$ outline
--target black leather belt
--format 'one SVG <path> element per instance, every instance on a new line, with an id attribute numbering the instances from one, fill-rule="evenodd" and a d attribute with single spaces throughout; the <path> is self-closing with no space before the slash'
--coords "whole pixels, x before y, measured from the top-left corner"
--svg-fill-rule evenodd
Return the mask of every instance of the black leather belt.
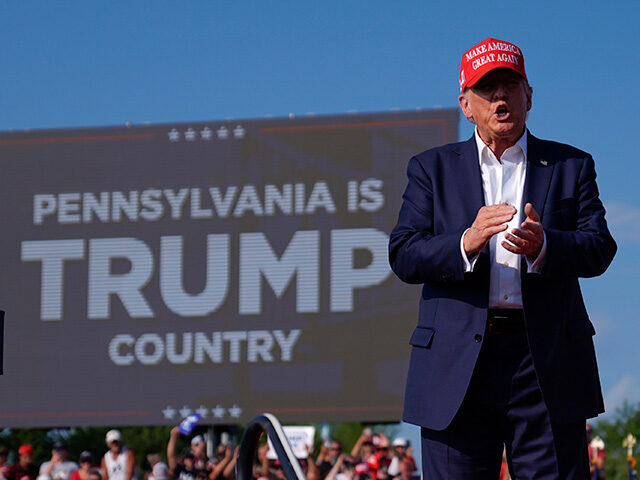
<path id="1" fill-rule="evenodd" d="M 488 309 L 487 329 L 487 333 L 495 335 L 515 334 L 525 332 L 525 327 L 523 310 L 519 309 Z"/>

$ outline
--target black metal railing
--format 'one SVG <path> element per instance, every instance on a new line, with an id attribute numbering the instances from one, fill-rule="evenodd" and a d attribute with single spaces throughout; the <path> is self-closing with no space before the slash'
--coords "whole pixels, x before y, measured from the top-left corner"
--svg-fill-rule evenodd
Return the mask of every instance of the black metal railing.
<path id="1" fill-rule="evenodd" d="M 255 456 L 262 433 L 266 432 L 274 448 L 287 480 L 305 480 L 305 476 L 296 457 L 293 452 L 280 423 L 274 415 L 267 413 L 263 413 L 249 422 L 243 435 L 241 440 L 236 467 L 236 480 L 252 480 L 253 476 L 253 468 Z"/>

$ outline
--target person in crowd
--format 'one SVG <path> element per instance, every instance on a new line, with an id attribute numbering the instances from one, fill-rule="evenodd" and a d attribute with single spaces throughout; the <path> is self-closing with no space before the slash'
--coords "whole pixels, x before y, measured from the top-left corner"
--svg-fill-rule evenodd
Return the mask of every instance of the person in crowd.
<path id="1" fill-rule="evenodd" d="M 87 451 L 82 451 L 79 457 L 79 469 L 73 471 L 70 477 L 70 480 L 89 480 L 89 476 L 92 468 L 93 468 L 93 456 L 91 452 Z"/>
<path id="2" fill-rule="evenodd" d="M 317 459 L 316 460 L 316 465 L 318 468 L 319 474 L 321 479 L 324 479 L 335 464 L 337 460 L 342 452 L 342 445 L 339 441 L 328 439 L 323 444 Z"/>
<path id="3" fill-rule="evenodd" d="M 374 435 L 372 439 L 374 446 L 376 450 L 373 456 L 369 456 L 366 460 L 369 470 L 370 475 L 373 480 L 386 480 L 388 476 L 387 471 L 390 461 L 389 452 L 390 442 L 384 433 L 379 433 Z"/>
<path id="4" fill-rule="evenodd" d="M 270 471 L 271 463 L 267 455 L 268 454 L 269 446 L 267 443 L 264 443 L 259 446 L 257 450 L 256 461 L 254 465 L 254 477 L 258 480 L 270 480 L 271 478 Z"/>
<path id="5" fill-rule="evenodd" d="M 147 461 L 149 465 L 150 471 L 148 475 L 148 480 L 169 480 L 170 476 L 169 471 L 167 464 L 163 462 L 161 457 L 158 453 L 147 454 Z"/>
<path id="6" fill-rule="evenodd" d="M 169 474 L 176 480 L 194 480 L 199 472 L 203 470 L 203 469 L 197 467 L 196 464 L 197 459 L 192 445 L 190 449 L 184 454 L 181 460 L 178 459 L 176 455 L 176 446 L 180 433 L 178 427 L 174 427 L 170 433 L 170 438 L 167 447 L 167 457 L 169 470 Z"/>
<path id="7" fill-rule="evenodd" d="M 192 438 L 191 443 L 191 450 L 194 455 L 195 461 L 195 465 L 196 469 L 210 471 L 212 467 L 212 463 L 210 462 L 206 453 L 206 443 L 202 435 L 197 435 Z"/>
<path id="8" fill-rule="evenodd" d="M 341 454 L 336 461 L 334 465 L 327 475 L 325 480 L 355 480 L 356 476 L 356 465 L 360 466 L 360 475 L 362 475 L 366 469 L 368 472 L 368 468 L 365 463 L 359 463 L 359 458 L 352 455 Z"/>
<path id="9" fill-rule="evenodd" d="M 101 462 L 101 469 L 103 480 L 133 480 L 135 469 L 135 454 L 133 450 L 123 445 L 121 431 L 113 429 L 107 432 L 106 437 L 106 442 L 108 450 L 104 455 Z"/>
<path id="10" fill-rule="evenodd" d="M 257 462 L 254 476 L 256 479 L 269 480 L 285 480 L 285 474 L 283 468 L 279 459 L 271 461 L 267 458 L 268 446 L 266 443 L 258 448 Z M 298 458 L 299 464 L 306 480 L 320 480 L 320 473 L 312 454 L 313 446 L 307 446 L 307 458 Z"/>
<path id="11" fill-rule="evenodd" d="M 224 445 L 224 454 L 221 458 L 217 456 L 216 460 L 213 464 L 208 476 L 209 480 L 216 480 L 221 477 L 224 471 L 233 458 L 233 448 L 229 445 Z"/>
<path id="12" fill-rule="evenodd" d="M 19 447 L 18 452 L 19 457 L 17 462 L 7 468 L 5 472 L 5 478 L 8 480 L 26 480 L 25 477 L 28 477 L 29 480 L 36 480 L 38 473 L 38 468 L 33 463 L 33 457 L 34 449 L 32 445 L 28 444 L 24 444 Z"/>
<path id="13" fill-rule="evenodd" d="M 89 475 L 88 480 L 103 480 L 102 473 L 102 471 L 98 468 L 92 468 L 89 473 Z"/>
<path id="14" fill-rule="evenodd" d="M 409 460 L 406 458 L 398 462 L 398 473 L 391 477 L 395 480 L 413 480 L 414 476 L 414 472 L 416 471 L 416 467 L 415 462 Z"/>
<path id="15" fill-rule="evenodd" d="M 42 464 L 39 471 L 39 475 L 42 480 L 70 480 L 71 474 L 79 468 L 77 463 L 72 461 L 68 460 L 68 447 L 65 442 L 58 441 L 53 444 L 51 459 Z"/>
<path id="16" fill-rule="evenodd" d="M 223 443 L 221 442 L 216 446 L 214 456 L 210 461 L 211 464 L 214 465 L 223 460 L 227 454 L 227 450 L 229 446 L 228 443 Z M 230 453 L 233 453 L 232 449 Z"/>
<path id="17" fill-rule="evenodd" d="M 359 460 L 368 458 L 375 454 L 375 447 L 373 443 L 372 436 L 372 432 L 370 428 L 365 428 L 357 440 L 353 447 L 351 451 L 351 456 Z"/>
<path id="18" fill-rule="evenodd" d="M 8 467 L 8 459 L 9 451 L 6 446 L 0 445 L 0 480 L 6 480 L 5 473 L 5 472 Z"/>
<path id="19" fill-rule="evenodd" d="M 223 476 L 225 480 L 233 480 L 235 477 L 235 467 L 237 462 L 239 451 L 239 445 L 235 449 L 233 456 L 231 460 L 223 470 Z"/>
<path id="20" fill-rule="evenodd" d="M 171 457 L 168 457 L 170 476 L 176 480 L 195 480 L 197 474 L 201 471 L 195 467 L 195 456 L 190 450 L 184 454 L 181 461 L 177 461 L 175 456 Z"/>
<path id="21" fill-rule="evenodd" d="M 400 473 L 400 466 L 401 462 L 413 463 L 413 467 L 412 472 L 416 470 L 416 466 L 414 458 L 411 456 L 410 451 L 411 448 L 410 443 L 407 439 L 399 437 L 392 442 L 392 457 L 388 467 L 388 474 L 392 477 L 397 477 Z"/>
<path id="22" fill-rule="evenodd" d="M 586 424 L 586 435 L 588 447 L 588 452 L 590 463 L 590 472 L 592 480 L 605 480 L 605 471 L 606 453 L 604 441 L 599 437 L 593 437 L 593 427 L 588 421 Z"/>

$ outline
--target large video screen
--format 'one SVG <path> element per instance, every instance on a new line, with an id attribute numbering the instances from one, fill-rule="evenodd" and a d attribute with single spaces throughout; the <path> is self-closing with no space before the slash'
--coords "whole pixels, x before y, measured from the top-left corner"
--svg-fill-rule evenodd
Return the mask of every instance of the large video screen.
<path id="1" fill-rule="evenodd" d="M 412 154 L 458 139 L 457 109 L 272 119 L 212 121 L 198 123 L 0 133 L 1 168 L 0 309 L 6 310 L 4 376 L 0 377 L 0 427 L 29 427 L 176 424 L 192 411 L 202 414 L 204 424 L 243 424 L 260 412 L 272 412 L 285 422 L 344 421 L 399 421 L 409 352 L 408 340 L 416 321 L 419 287 L 402 284 L 389 270 L 387 248 L 388 234 L 394 226 L 406 180 L 406 165 Z"/>

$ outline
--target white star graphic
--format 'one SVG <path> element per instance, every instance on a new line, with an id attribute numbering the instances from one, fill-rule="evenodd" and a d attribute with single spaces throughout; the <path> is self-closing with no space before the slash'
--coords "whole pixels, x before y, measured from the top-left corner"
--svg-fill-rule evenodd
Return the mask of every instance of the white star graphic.
<path id="1" fill-rule="evenodd" d="M 179 411 L 181 417 L 185 418 L 192 413 L 192 409 L 187 406 L 183 406 Z"/>
<path id="2" fill-rule="evenodd" d="M 231 417 L 235 418 L 239 418 L 242 413 L 242 409 L 238 406 L 235 404 L 229 409 L 229 413 Z"/>
<path id="3" fill-rule="evenodd" d="M 186 140 L 189 141 L 194 141 L 196 138 L 196 131 L 192 128 L 191 127 L 187 129 L 184 134 Z"/>
<path id="4" fill-rule="evenodd" d="M 204 140 L 211 140 L 212 136 L 212 131 L 209 127 L 205 127 L 204 129 L 200 131 L 201 138 Z"/>
<path id="5" fill-rule="evenodd" d="M 202 405 L 196 410 L 196 413 L 201 414 L 199 415 L 203 418 L 206 418 L 208 414 L 209 409 L 206 407 Z"/>
<path id="6" fill-rule="evenodd" d="M 235 138 L 240 139 L 244 138 L 246 130 L 240 125 L 237 125 L 233 130 Z"/>
<path id="7" fill-rule="evenodd" d="M 229 134 L 229 132 L 228 130 L 224 125 L 217 130 L 217 135 L 219 139 L 227 139 Z"/>
<path id="8" fill-rule="evenodd" d="M 168 406 L 163 409 L 162 412 L 165 419 L 173 419 L 175 415 L 176 411 L 175 409 L 170 406 Z"/>
<path id="9" fill-rule="evenodd" d="M 171 142 L 175 142 L 179 141 L 180 137 L 180 132 L 173 128 L 168 134 L 169 139 Z"/>
<path id="10" fill-rule="evenodd" d="M 216 407 L 212 409 L 212 412 L 215 418 L 223 418 L 225 414 L 225 409 L 219 405 L 216 406 Z"/>

